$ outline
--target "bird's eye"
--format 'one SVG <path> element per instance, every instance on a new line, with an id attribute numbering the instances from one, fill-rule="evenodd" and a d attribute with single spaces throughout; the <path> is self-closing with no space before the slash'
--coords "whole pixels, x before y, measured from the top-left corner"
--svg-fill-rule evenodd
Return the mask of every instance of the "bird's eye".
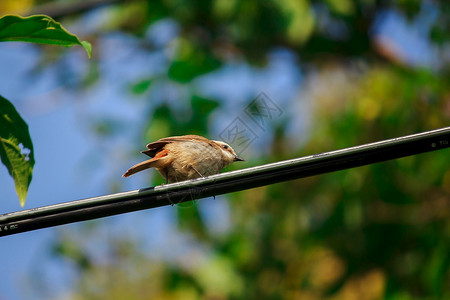
<path id="1" fill-rule="evenodd" d="M 230 148 L 226 145 L 223 145 L 221 146 L 225 149 L 226 149 Z"/>

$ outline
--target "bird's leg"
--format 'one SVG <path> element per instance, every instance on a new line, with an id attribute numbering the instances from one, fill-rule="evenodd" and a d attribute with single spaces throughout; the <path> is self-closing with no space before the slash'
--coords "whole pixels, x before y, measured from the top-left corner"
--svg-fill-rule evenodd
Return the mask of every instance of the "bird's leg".
<path id="1" fill-rule="evenodd" d="M 196 174 L 200 175 L 203 179 L 204 177 L 195 167 L 191 165 L 191 167 L 198 173 Z M 215 201 L 215 194 L 213 197 Z"/>
<path id="2" fill-rule="evenodd" d="M 204 178 L 204 177 L 192 164 L 191 166 L 196 172 L 200 177 Z"/>
<path id="3" fill-rule="evenodd" d="M 167 169 L 164 173 L 165 177 L 164 175 L 165 179 L 165 183 L 164 183 L 161 185 L 168 184 L 168 173 Z"/>

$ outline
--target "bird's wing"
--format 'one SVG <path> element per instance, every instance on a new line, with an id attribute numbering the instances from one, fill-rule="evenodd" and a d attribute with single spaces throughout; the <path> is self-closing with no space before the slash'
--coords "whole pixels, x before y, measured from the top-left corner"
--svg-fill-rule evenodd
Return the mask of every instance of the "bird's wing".
<path id="1" fill-rule="evenodd" d="M 141 153 L 143 153 L 151 157 L 154 157 L 157 153 L 163 149 L 166 144 L 174 142 L 183 142 L 195 140 L 199 141 L 210 142 L 208 139 L 201 136 L 195 135 L 185 135 L 183 136 L 179 136 L 169 137 L 163 138 L 157 141 L 147 144 L 147 150 L 141 151 Z"/>
<path id="2" fill-rule="evenodd" d="M 145 154 L 151 157 L 155 157 L 155 155 L 163 149 L 166 144 L 171 143 L 167 141 L 163 142 L 159 140 L 159 141 L 154 142 L 147 145 L 148 150 L 141 151 L 141 153 Z"/>

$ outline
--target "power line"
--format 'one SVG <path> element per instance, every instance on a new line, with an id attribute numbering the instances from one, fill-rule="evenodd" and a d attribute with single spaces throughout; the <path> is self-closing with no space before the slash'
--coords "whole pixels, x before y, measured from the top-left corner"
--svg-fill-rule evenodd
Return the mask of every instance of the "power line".
<path id="1" fill-rule="evenodd" d="M 224 194 L 276 183 L 375 163 L 442 149 L 450 148 L 450 127 L 391 139 L 373 143 L 268 164 L 224 173 L 197 179 L 126 192 L 90 198 L 36 208 L 0 215 L 0 236 L 4 236 L 38 229 L 109 216 L 168 205 L 172 205 L 187 201 Z"/>

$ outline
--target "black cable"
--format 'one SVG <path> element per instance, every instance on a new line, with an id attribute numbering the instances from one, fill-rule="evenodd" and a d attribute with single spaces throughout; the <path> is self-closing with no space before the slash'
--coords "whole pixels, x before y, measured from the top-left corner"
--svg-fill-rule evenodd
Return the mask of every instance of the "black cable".
<path id="1" fill-rule="evenodd" d="M 62 203 L 0 215 L 0 236 L 4 236 L 38 229 L 114 215 L 129 212 L 168 205 L 172 205 L 187 201 L 248 189 L 295 179 L 341 170 L 375 163 L 442 149 L 450 147 L 450 127 L 416 134 L 348 148 L 249 168 L 215 175 L 203 178 L 138 190 Z"/>

